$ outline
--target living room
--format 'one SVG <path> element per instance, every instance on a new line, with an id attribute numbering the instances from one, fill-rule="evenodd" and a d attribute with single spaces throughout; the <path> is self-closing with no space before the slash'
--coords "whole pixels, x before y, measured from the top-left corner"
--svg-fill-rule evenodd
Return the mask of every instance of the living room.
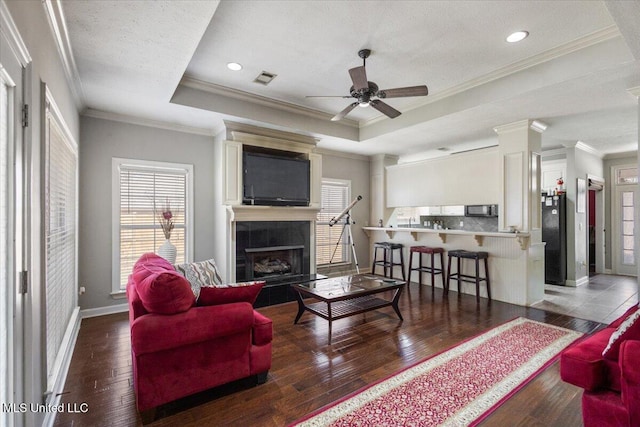
<path id="1" fill-rule="evenodd" d="M 28 123 L 12 155 L 20 152 L 25 173 L 10 181 L 26 195 L 12 199 L 14 214 L 7 221 L 18 233 L 11 272 L 28 271 L 27 292 L 10 294 L 11 311 L 19 316 L 9 336 L 15 384 L 6 391 L 20 394 L 19 402 L 59 402 L 76 337 L 87 321 L 128 312 L 121 267 L 113 265 L 121 247 L 115 244 L 114 158 L 192 167 L 191 224 L 182 261 L 216 260 L 225 281 L 233 281 L 227 204 L 221 203 L 226 162 L 220 153 L 233 134 L 259 128 L 271 135 L 296 134 L 322 162 L 317 178 L 348 185 L 348 203 L 360 194 L 363 199 L 352 208 L 354 253 L 347 245 L 344 261 L 331 266 L 313 256 L 313 272 L 332 275 L 355 270 L 355 258 L 364 272 L 373 263 L 373 243 L 384 239 L 414 245 L 416 237 L 430 244 L 478 246 L 473 237 L 450 236 L 447 244 L 438 233 L 401 230 L 401 208 L 474 203 L 467 198 L 451 200 L 463 185 L 455 179 L 427 184 L 447 190 L 447 199 L 398 201 L 399 189 L 426 186 L 422 184 L 386 188 L 377 179 L 387 171 L 420 164 L 429 169 L 438 158 L 481 155 L 505 144 L 494 129 L 524 120 L 543 124 L 539 151 L 541 170 L 564 170 L 565 187 L 567 198 L 577 202 L 576 179 L 603 178 L 603 191 L 597 194 L 595 269 L 600 274 L 621 274 L 624 256 L 606 248 L 617 248 L 615 199 L 624 189 L 614 182 L 616 172 L 630 165 L 637 168 L 639 60 L 636 2 L 560 2 L 553 8 L 534 2 L 505 6 L 487 2 L 489 25 L 456 20 L 469 5 L 415 4 L 408 2 L 313 2 L 314 25 L 304 7 L 274 1 L 274 11 L 260 2 L 167 2 L 162 5 L 142 1 L 127 5 L 61 1 L 23 2 L 1 1 L 3 83 L 11 81 L 14 105 L 29 104 Z M 482 304 L 475 315 L 475 291 L 465 288 L 462 303 L 447 306 L 461 328 L 447 336 L 436 333 L 447 324 L 433 320 L 446 317 L 439 284 L 432 300 L 405 293 L 400 305 L 406 319 L 401 329 L 392 315 L 366 314 L 372 325 L 363 328 L 358 317 L 336 321 L 337 347 L 326 347 L 327 324 L 319 318 L 293 329 L 294 303 L 278 312 L 277 306 L 258 309 L 272 316 L 277 345 L 294 339 L 316 358 L 305 362 L 338 367 L 348 348 L 355 347 L 358 360 L 378 346 L 397 356 L 406 345 L 417 354 L 407 359 L 376 358 L 377 369 L 391 372 L 528 311 L 541 298 L 527 297 L 517 305 L 500 291 L 507 288 L 503 258 L 490 259 L 495 301 L 489 312 Z M 48 149 L 42 142 L 54 121 L 74 146 L 77 157 L 77 210 L 74 281 L 64 294 L 73 304 L 51 344 L 47 314 L 57 302 L 47 294 L 46 188 L 45 171 Z M 372 108 L 355 108 L 341 120 L 329 120 L 350 103 L 348 69 L 365 64 L 368 78 L 388 87 L 428 84 L 429 96 L 384 100 L 403 114 L 393 119 Z M 589 244 L 585 226 L 588 212 L 568 211 L 569 238 L 567 281 L 577 287 L 588 285 Z M 239 61 L 252 76 L 247 83 L 235 83 L 238 74 L 220 70 L 207 76 L 213 56 L 225 68 L 228 61 Z M 384 376 L 366 371 L 342 392 L 332 388 L 326 404 Z M 537 43 L 532 51 L 502 43 L 507 29 L 525 29 L 531 33 L 522 43 Z M 282 360 L 274 344 L 275 383 L 284 388 L 284 365 L 296 357 L 292 351 Z M 26 426 L 53 422 L 51 413 L 16 414 Z M 525 295 L 544 292 L 543 283 L 530 287 L 529 276 L 514 267 Z M 274 47 L 236 46 L 268 33 Z M 322 31 L 346 37 L 341 41 L 308 44 Z M 252 83 L 263 67 L 277 75 L 269 85 Z M 396 335 L 393 347 L 369 337 L 380 330 Z M 280 63 L 267 61 L 270 54 L 297 52 Z M 287 424 L 306 414 L 291 412 L 273 424 Z M 481 242 L 486 249 L 508 240 L 489 236 Z M 462 28 L 463 35 L 453 41 L 436 42 Z M 449 168 L 463 175 L 467 165 L 454 161 Z M 357 51 L 370 47 L 371 55 L 363 61 Z M 539 239 L 533 229 L 521 227 L 520 232 Z M 568 318 L 552 318 L 551 323 L 570 325 Z M 506 204 L 497 197 L 478 204 Z M 510 240 L 518 257 L 527 252 Z M 500 34 L 497 48 L 486 40 Z M 330 17 L 333 31 L 320 27 Z M 579 398 L 572 406 L 579 421 Z M 500 191 L 501 182 L 482 193 Z M 553 187 L 541 176 L 542 189 Z M 232 391 L 220 402 L 233 402 Z M 594 325 L 587 322 L 583 332 L 591 332 Z M 129 352 L 116 353 L 130 362 Z M 428 342 L 427 331 L 439 339 Z M 194 418 L 198 407 L 185 412 Z M 250 52 L 233 58 L 232 52 Z M 306 98 L 326 95 L 340 98 Z M 561 383 L 556 371 L 553 384 Z M 420 332 L 430 320 L 434 325 Z"/>

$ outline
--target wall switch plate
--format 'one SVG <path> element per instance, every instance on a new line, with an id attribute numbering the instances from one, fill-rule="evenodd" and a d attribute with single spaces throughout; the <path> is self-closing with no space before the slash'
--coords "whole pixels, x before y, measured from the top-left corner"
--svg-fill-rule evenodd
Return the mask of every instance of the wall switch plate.
<path id="1" fill-rule="evenodd" d="M 464 227 L 464 222 L 462 221 L 460 221 L 459 225 L 461 228 Z"/>

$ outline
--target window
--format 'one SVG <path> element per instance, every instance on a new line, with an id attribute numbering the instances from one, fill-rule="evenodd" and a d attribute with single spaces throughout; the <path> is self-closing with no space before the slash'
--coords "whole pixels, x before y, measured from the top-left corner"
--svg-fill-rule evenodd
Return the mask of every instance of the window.
<path id="1" fill-rule="evenodd" d="M 74 312 L 77 308 L 77 177 L 78 164 L 77 146 L 65 124 L 47 89 L 45 111 L 45 182 L 44 195 L 45 219 L 44 228 L 45 260 L 46 351 L 48 390 L 53 389 L 53 383 L 59 375 L 64 354 L 63 342 Z"/>
<path id="2" fill-rule="evenodd" d="M 638 169 L 634 167 L 623 167 L 621 168 L 617 168 L 615 173 L 616 175 L 616 182 L 618 185 L 633 184 L 638 184 Z"/>
<path id="3" fill-rule="evenodd" d="M 317 216 L 316 233 L 316 261 L 317 265 L 333 263 L 346 263 L 350 262 L 349 248 L 350 243 L 348 235 L 344 229 L 345 218 L 332 227 L 329 226 L 329 221 L 333 218 L 338 215 L 349 205 L 350 199 L 350 181 L 329 179 L 322 179 L 321 186 L 321 209 Z"/>
<path id="4" fill-rule="evenodd" d="M 630 265 L 635 266 L 634 228 L 634 211 L 635 207 L 634 198 L 634 191 L 623 191 L 621 195 L 622 203 L 621 210 L 622 214 L 621 218 L 622 224 L 622 263 L 625 265 Z"/>
<path id="5" fill-rule="evenodd" d="M 167 206 L 173 213 L 174 227 L 170 236 L 171 243 L 176 246 L 177 251 L 176 264 L 191 261 L 192 233 L 192 188 L 193 166 L 188 165 L 113 158 L 112 164 L 113 186 L 113 278 L 112 290 L 115 295 L 123 292 L 134 264 L 143 253 L 156 252 L 166 239 L 159 224 L 157 213 Z"/>

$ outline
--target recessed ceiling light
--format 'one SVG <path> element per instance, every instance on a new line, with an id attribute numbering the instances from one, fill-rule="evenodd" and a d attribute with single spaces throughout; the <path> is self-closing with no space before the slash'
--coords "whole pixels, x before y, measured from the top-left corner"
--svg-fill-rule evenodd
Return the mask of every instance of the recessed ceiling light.
<path id="1" fill-rule="evenodd" d="M 526 31 L 517 31 L 507 36 L 506 41 L 510 43 L 515 43 L 521 41 L 527 37 L 528 37 L 529 33 Z"/>
<path id="2" fill-rule="evenodd" d="M 227 64 L 228 69 L 232 70 L 233 71 L 239 71 L 243 68 L 241 64 L 235 62 L 231 62 Z"/>

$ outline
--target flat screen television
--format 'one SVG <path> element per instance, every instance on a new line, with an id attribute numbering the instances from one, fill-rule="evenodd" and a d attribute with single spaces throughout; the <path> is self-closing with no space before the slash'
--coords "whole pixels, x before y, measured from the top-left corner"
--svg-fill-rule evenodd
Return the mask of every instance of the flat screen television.
<path id="1" fill-rule="evenodd" d="M 309 160 L 269 154 L 249 152 L 243 152 L 243 204 L 250 205 L 285 206 L 308 206 L 310 199 L 310 165 Z"/>

